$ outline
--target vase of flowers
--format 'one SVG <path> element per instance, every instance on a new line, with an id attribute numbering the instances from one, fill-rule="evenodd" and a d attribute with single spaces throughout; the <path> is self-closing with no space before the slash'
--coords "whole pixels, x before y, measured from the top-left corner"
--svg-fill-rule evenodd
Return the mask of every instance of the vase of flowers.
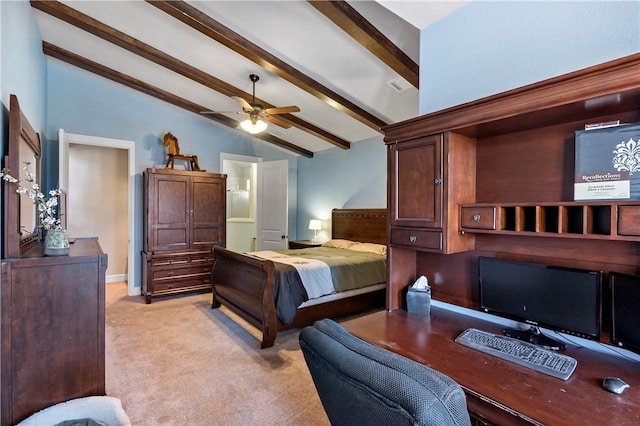
<path id="1" fill-rule="evenodd" d="M 26 194 L 29 199 L 36 205 L 38 214 L 38 227 L 46 232 L 44 246 L 44 254 L 52 256 L 57 255 L 67 255 L 69 252 L 69 242 L 66 230 L 62 229 L 60 220 L 57 216 L 56 209 L 58 205 L 58 198 L 61 193 L 60 189 L 56 189 L 50 190 L 48 199 L 40 190 L 40 187 L 35 180 L 34 176 L 28 169 L 30 162 L 25 162 L 24 169 L 27 171 L 25 179 L 29 186 L 24 186 L 20 185 L 20 181 L 9 174 L 9 170 L 4 167 L 0 173 L 0 177 L 4 180 L 18 185 L 16 191 L 21 194 Z"/>
<path id="2" fill-rule="evenodd" d="M 67 231 L 61 228 L 54 228 L 48 230 L 45 235 L 44 248 L 44 254 L 49 256 L 69 255 L 69 242 L 68 238 Z"/>

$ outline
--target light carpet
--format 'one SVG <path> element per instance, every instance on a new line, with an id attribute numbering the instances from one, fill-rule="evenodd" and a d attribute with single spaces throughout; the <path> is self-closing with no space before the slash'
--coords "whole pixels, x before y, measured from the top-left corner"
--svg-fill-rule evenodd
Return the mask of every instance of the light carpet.
<path id="1" fill-rule="evenodd" d="M 106 394 L 121 399 L 123 407 L 134 426 L 155 425 L 330 425 L 328 421 L 303 358 L 298 341 L 299 329 L 281 333 L 272 348 L 261 350 L 258 331 L 224 308 L 211 310 L 211 294 L 199 294 L 154 300 L 152 304 L 146 305 L 142 296 L 126 296 L 126 284 L 119 282 L 106 285 Z"/>

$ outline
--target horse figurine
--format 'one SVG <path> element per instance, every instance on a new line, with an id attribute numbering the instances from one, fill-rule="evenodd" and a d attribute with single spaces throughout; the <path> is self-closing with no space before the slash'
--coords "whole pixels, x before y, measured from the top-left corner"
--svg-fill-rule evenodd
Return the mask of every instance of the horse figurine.
<path id="1" fill-rule="evenodd" d="M 165 167 L 169 167 L 170 165 L 173 170 L 175 160 L 186 160 L 193 171 L 201 171 L 201 169 L 199 168 L 197 156 L 193 155 L 181 155 L 178 140 L 172 133 L 168 132 L 163 136 L 163 144 L 167 149 L 167 153 L 168 159 Z"/>
<path id="2" fill-rule="evenodd" d="M 163 142 L 163 146 L 168 147 L 167 150 L 167 154 L 170 155 L 180 155 L 180 150 L 178 140 L 172 133 L 169 132 L 164 135 Z"/>

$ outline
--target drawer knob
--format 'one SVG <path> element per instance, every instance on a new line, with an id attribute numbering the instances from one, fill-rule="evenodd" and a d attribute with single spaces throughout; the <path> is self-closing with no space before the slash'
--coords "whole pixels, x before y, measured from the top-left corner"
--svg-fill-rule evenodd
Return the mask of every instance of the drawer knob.
<path id="1" fill-rule="evenodd" d="M 480 214 L 474 214 L 473 217 L 473 221 L 475 222 L 479 222 L 481 217 Z"/>
<path id="2" fill-rule="evenodd" d="M 435 178 L 434 181 L 435 185 L 439 185 L 442 184 L 442 179 L 440 178 Z"/>
<path id="3" fill-rule="evenodd" d="M 410 243 L 411 242 L 415 242 L 417 241 L 417 237 L 413 235 L 412 234 L 409 238 Z"/>

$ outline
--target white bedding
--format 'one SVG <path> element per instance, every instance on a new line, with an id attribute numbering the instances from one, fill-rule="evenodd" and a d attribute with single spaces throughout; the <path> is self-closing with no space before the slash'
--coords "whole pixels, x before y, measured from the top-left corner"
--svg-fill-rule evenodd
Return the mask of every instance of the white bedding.
<path id="1" fill-rule="evenodd" d="M 335 293 L 335 290 L 329 266 L 325 263 L 319 260 L 285 255 L 274 251 L 259 251 L 247 253 L 254 256 L 286 264 L 296 268 L 309 299 L 313 299 L 330 294 Z"/>

